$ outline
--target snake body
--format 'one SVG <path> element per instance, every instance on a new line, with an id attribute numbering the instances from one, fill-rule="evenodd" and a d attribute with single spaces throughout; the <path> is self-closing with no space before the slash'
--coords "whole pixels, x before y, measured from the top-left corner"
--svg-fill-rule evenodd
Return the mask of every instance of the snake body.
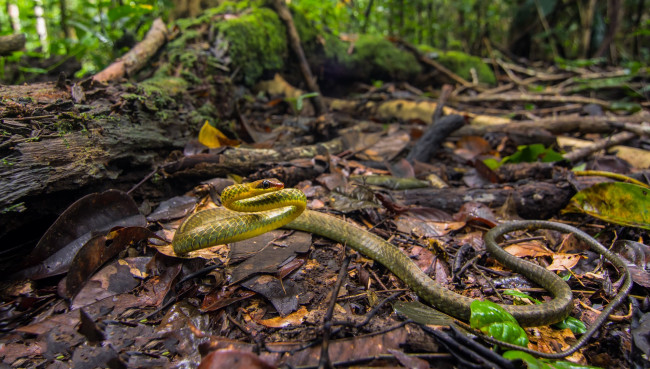
<path id="1" fill-rule="evenodd" d="M 475 299 L 452 292 L 433 280 L 402 252 L 397 247 L 359 227 L 333 216 L 305 209 L 305 197 L 300 190 L 282 189 L 284 184 L 274 179 L 266 179 L 247 184 L 228 187 L 222 194 L 222 203 L 236 210 L 262 210 L 255 213 L 238 213 L 222 208 L 205 210 L 191 215 L 182 223 L 174 237 L 172 244 L 175 252 L 180 254 L 211 246 L 240 240 L 264 233 L 269 230 L 280 227 L 313 233 L 344 244 L 385 266 L 426 301 L 450 315 L 465 320 L 470 319 L 470 305 Z M 546 325 L 561 321 L 568 316 L 573 307 L 573 297 L 570 288 L 560 277 L 540 266 L 509 254 L 497 245 L 496 238 L 503 234 L 517 229 L 540 228 L 549 228 L 572 233 L 587 243 L 596 251 L 612 260 L 609 251 L 588 235 L 573 227 L 545 221 L 509 222 L 491 230 L 485 237 L 486 248 L 497 260 L 546 289 L 554 298 L 550 301 L 536 305 L 500 305 L 514 316 L 521 325 L 528 326 Z M 286 199 L 286 206 L 276 209 L 270 203 Z M 245 198 L 260 193 L 260 197 Z"/>

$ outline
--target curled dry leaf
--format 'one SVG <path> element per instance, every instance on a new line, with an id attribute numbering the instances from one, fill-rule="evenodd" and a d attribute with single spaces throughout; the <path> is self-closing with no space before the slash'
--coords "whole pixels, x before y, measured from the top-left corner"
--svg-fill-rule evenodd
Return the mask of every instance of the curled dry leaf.
<path id="1" fill-rule="evenodd" d="M 99 235 L 94 237 L 79 250 L 70 264 L 70 270 L 67 276 L 65 287 L 64 296 L 71 299 L 82 287 L 86 280 L 105 263 L 131 244 L 146 240 L 151 237 L 156 237 L 155 234 L 146 228 L 140 227 L 127 227 L 117 229 L 110 232 L 106 235 Z"/>
<path id="2" fill-rule="evenodd" d="M 94 234 L 108 231 L 115 227 L 146 226 L 146 219 L 140 213 L 136 204 L 131 197 L 122 191 L 110 190 L 102 193 L 96 193 L 85 196 L 68 207 L 47 231 L 39 241 L 37 245 L 26 259 L 26 265 L 36 265 L 23 271 L 16 276 L 38 279 L 61 274 L 67 272 L 72 261 L 77 253 L 82 247 Z"/>

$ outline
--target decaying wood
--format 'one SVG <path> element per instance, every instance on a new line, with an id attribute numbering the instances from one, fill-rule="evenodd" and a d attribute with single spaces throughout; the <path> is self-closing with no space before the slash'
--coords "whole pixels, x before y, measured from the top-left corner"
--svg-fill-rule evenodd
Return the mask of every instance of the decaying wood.
<path id="1" fill-rule="evenodd" d="M 118 79 L 124 76 L 128 76 L 141 69 L 156 52 L 166 42 L 168 34 L 167 27 L 161 18 L 157 18 L 153 23 L 151 28 L 147 33 L 144 39 L 123 56 L 93 77 L 94 80 L 102 82 L 110 81 Z"/>
<path id="2" fill-rule="evenodd" d="M 461 115 L 448 115 L 430 125 L 422 137 L 417 142 L 407 157 L 408 162 L 412 162 L 416 160 L 422 162 L 428 162 L 431 158 L 433 154 L 441 148 L 443 143 L 452 132 L 462 127 L 466 120 Z"/>
<path id="3" fill-rule="evenodd" d="M 505 103 L 520 102 L 543 103 L 570 103 L 593 104 L 599 105 L 605 108 L 610 108 L 610 103 L 604 100 L 594 98 L 590 98 L 582 96 L 567 96 L 545 95 L 536 95 L 525 93 L 513 93 L 515 92 L 496 95 L 487 95 L 470 97 L 468 96 L 457 96 L 450 99 L 459 102 L 475 104 L 489 102 L 501 102 Z"/>
<path id="4" fill-rule="evenodd" d="M 319 94 L 314 99 L 315 103 L 314 107 L 318 115 L 321 115 L 327 112 L 327 109 L 322 98 L 319 87 L 311 71 L 303 50 L 301 44 L 300 38 L 294 24 L 292 16 L 286 4 L 283 0 L 273 0 L 273 4 L 280 19 L 284 22 L 287 27 L 287 31 L 289 42 L 293 51 L 298 58 L 299 63 L 302 75 L 309 89 L 313 92 L 317 92 Z"/>
<path id="5" fill-rule="evenodd" d="M 480 126 L 476 125 L 469 125 L 462 128 L 455 133 L 459 136 L 472 135 L 480 136 L 492 132 L 528 132 L 541 129 L 556 134 L 561 134 L 570 132 L 593 133 L 608 133 L 618 128 L 638 129 L 637 134 L 641 128 L 638 124 L 633 124 L 650 120 L 647 115 L 620 116 L 586 116 L 574 114 L 570 115 L 534 120 L 520 121 L 505 124 Z"/>
<path id="6" fill-rule="evenodd" d="M 2 36 L 0 36 L 0 55 L 6 55 L 14 51 L 20 50 L 24 47 L 26 40 L 25 34 L 17 34 Z"/>
<path id="7" fill-rule="evenodd" d="M 348 146 L 341 137 L 319 144 L 278 149 L 232 148 L 227 148 L 223 151 L 215 154 L 201 154 L 185 157 L 175 162 L 164 165 L 161 169 L 169 175 L 177 176 L 207 178 L 226 175 L 232 173 L 246 175 L 255 172 L 264 166 L 268 167 L 300 158 L 312 158 L 318 155 L 336 154 L 345 150 Z"/>
<path id="8" fill-rule="evenodd" d="M 430 207 L 444 210 L 452 213 L 458 211 L 462 205 L 468 202 L 478 202 L 493 208 L 499 207 L 511 200 L 518 215 L 526 219 L 546 219 L 556 214 L 568 204 L 569 200 L 575 193 L 575 189 L 566 181 L 536 181 L 514 186 L 505 186 L 497 188 L 449 188 L 439 189 L 429 188 L 398 191 L 392 192 L 393 199 L 404 205 L 414 205 Z"/>
<path id="9" fill-rule="evenodd" d="M 578 161 L 587 157 L 593 153 L 622 143 L 630 140 L 636 137 L 635 133 L 629 132 L 622 132 L 614 135 L 597 141 L 592 144 L 582 148 L 574 150 L 564 155 L 564 158 L 570 162 L 574 162 Z"/>

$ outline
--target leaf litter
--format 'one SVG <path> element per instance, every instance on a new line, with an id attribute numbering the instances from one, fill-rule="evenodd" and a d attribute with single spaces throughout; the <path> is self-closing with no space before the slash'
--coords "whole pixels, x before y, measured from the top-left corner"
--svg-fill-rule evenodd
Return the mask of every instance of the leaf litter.
<path id="1" fill-rule="evenodd" d="M 170 240 L 179 219 L 196 207 L 202 208 L 219 194 L 207 183 L 193 193 L 168 200 L 145 219 L 131 198 L 115 191 L 92 195 L 65 212 L 46 234 L 28 260 L 48 272 L 30 270 L 29 277 L 50 277 L 69 271 L 62 288 L 15 284 L 9 299 L 33 314 L 9 316 L 15 330 L 8 332 L 0 353 L 15 366 L 44 364 L 58 359 L 104 367 L 114 359 L 127 366 L 179 365 L 202 362 L 203 367 L 231 365 L 234 357 L 242 358 L 251 367 L 267 368 L 282 365 L 317 365 L 322 350 L 319 341 L 324 321 L 340 327 L 329 342 L 329 356 L 342 365 L 350 365 L 360 358 L 369 358 L 379 365 L 397 360 L 402 366 L 425 367 L 431 360 L 411 360 L 402 353 L 423 349 L 438 352 L 437 344 L 416 325 L 402 325 L 401 315 L 414 314 L 401 304 L 418 298 L 380 265 L 351 251 L 353 266 L 344 271 L 348 277 L 339 290 L 332 290 L 347 247 L 299 232 L 274 231 L 257 239 L 202 251 L 181 260 L 151 232 L 156 231 L 159 238 Z M 531 207 L 522 193 L 515 204 L 512 196 L 499 200 L 489 190 L 499 183 L 500 177 L 474 161 L 496 153 L 488 139 L 466 138 L 438 153 L 436 170 L 426 163 L 378 165 L 399 157 L 415 138 L 414 130 L 393 124 L 371 126 L 369 132 L 356 131 L 345 138 L 353 144 L 345 155 L 327 155 L 322 171 L 299 184 L 309 195 L 309 202 L 363 225 L 398 246 L 440 282 L 476 298 L 493 289 L 482 283 L 504 272 L 492 259 L 482 257 L 481 231 L 504 214 L 517 214 L 516 206 Z M 563 272 L 577 292 L 576 297 L 594 306 L 602 305 L 616 286 L 615 273 L 608 265 L 581 256 L 579 248 L 562 248 L 566 244 L 540 232 L 548 242 L 532 241 L 509 246 L 511 253 L 543 262 L 548 268 Z M 466 196 L 456 201 L 468 207 L 409 205 L 399 199 L 417 193 L 399 183 L 418 177 L 417 187 L 433 171 L 445 186 L 481 188 L 482 196 Z M 648 282 L 645 259 L 647 234 L 626 230 L 626 236 L 639 234 L 637 245 L 621 247 L 634 271 L 634 280 L 642 287 Z M 543 146 L 522 147 L 500 144 L 498 155 L 512 161 L 556 159 L 556 151 Z M 573 339 L 569 330 L 528 329 L 532 343 L 551 352 Z M 457 262 L 468 266 L 462 289 L 450 283 L 449 265 L 455 263 L 456 251 L 466 244 L 477 256 Z M 634 345 L 647 354 L 648 317 L 633 318 L 638 324 L 633 329 Z M 401 300 L 373 315 L 365 325 L 346 324 L 363 321 L 378 303 L 395 292 L 402 293 Z M 624 208 L 607 208 L 616 216 L 600 217 L 618 224 L 644 226 L 643 211 L 631 222 L 619 222 Z M 388 172 L 402 176 L 377 189 L 367 175 L 387 176 Z M 285 173 L 309 167 L 304 161 L 299 165 L 285 163 L 273 169 Z M 592 215 L 598 214 L 580 197 L 573 199 L 573 205 Z M 604 341 L 591 344 L 590 351 L 614 341 L 610 333 Z M 221 151 L 239 143 L 225 142 L 216 135 Z M 637 197 L 629 203 L 642 204 L 644 193 L 634 190 Z M 452 364 L 451 355 L 442 352 L 438 359 Z M 329 319 L 325 314 L 330 300 L 336 300 Z M 575 308 L 590 321 L 593 311 Z M 612 349 L 604 354 L 620 360 L 620 353 Z M 620 326 L 608 327 L 607 333 L 624 331 Z M 581 221 L 594 219 L 580 215 L 567 219 Z M 84 345 L 86 341 L 103 341 L 101 346 Z M 502 206 L 501 215 L 485 210 Z M 599 278 L 590 278 L 579 269 L 583 268 Z M 258 354 L 258 342 L 264 342 L 264 349 Z M 573 359 L 586 362 L 581 353 Z M 217 178 L 214 183 L 224 183 L 227 178 Z M 98 257 L 93 262 L 84 251 Z M 187 154 L 203 152 L 197 147 Z M 278 145 L 284 136 L 276 135 Z M 502 137 L 502 144 L 513 137 Z M 426 195 L 431 186 L 420 191 Z"/>

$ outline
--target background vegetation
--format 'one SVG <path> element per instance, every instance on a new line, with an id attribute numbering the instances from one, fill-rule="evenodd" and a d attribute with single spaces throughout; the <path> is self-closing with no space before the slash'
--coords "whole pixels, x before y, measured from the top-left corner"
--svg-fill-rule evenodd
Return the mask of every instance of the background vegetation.
<path id="1" fill-rule="evenodd" d="M 457 50 L 484 57 L 494 57 L 496 52 L 507 56 L 549 61 L 582 59 L 617 64 L 635 62 L 645 64 L 650 60 L 650 12 L 645 0 L 496 0 L 492 1 L 472 0 L 295 0 L 290 3 L 295 11 L 304 12 L 309 18 L 317 20 L 315 25 L 318 30 L 349 37 L 359 33 L 400 37 L 414 44 L 427 44 L 440 49 Z M 82 63 L 77 78 L 98 71 L 124 52 L 144 35 L 154 18 L 161 17 L 169 23 L 175 16 L 174 10 L 188 5 L 186 0 L 5 0 L 0 12 L 0 35 L 22 32 L 28 36 L 26 51 L 0 57 L 0 79 L 4 78 L 5 66 L 23 60 L 18 71 L 22 75 L 15 82 L 27 79 L 34 74 L 44 73 L 73 58 Z M 56 56 L 40 67 L 34 63 L 25 63 L 25 58 L 48 58 Z M 206 7 L 216 4 L 201 4 Z"/>

